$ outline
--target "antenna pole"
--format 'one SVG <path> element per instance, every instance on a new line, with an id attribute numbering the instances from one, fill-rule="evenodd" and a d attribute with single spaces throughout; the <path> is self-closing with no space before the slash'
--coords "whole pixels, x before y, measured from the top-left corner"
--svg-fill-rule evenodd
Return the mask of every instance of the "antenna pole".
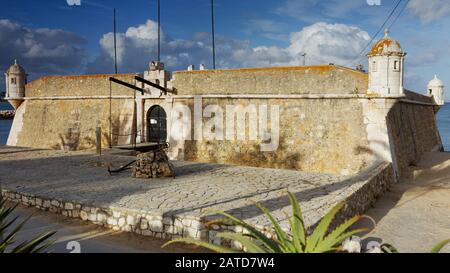
<path id="1" fill-rule="evenodd" d="M 157 9 L 158 17 L 158 62 L 162 61 L 161 60 L 161 32 L 160 34 L 161 26 L 161 19 L 160 4 L 160 0 L 158 0 L 158 5 Z"/>
<path id="2" fill-rule="evenodd" d="M 216 69 L 216 61 L 215 44 L 215 26 L 214 9 L 214 0 L 211 0 L 211 10 L 212 28 L 212 40 L 213 58 L 213 69 Z"/>
<path id="3" fill-rule="evenodd" d="M 116 10 L 114 7 L 114 54 L 115 70 L 115 74 L 119 73 L 118 72 L 117 59 L 117 43 L 116 36 L 117 32 L 116 25 Z"/>

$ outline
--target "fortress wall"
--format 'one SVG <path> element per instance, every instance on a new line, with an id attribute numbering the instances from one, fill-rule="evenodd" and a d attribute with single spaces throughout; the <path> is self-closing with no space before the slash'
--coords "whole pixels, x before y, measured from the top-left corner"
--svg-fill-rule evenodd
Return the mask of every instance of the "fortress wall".
<path id="1" fill-rule="evenodd" d="M 425 153 L 433 151 L 442 150 L 442 143 L 437 126 L 435 112 L 435 106 L 430 106 L 404 102 L 397 102 L 389 113 L 387 119 L 387 126 L 394 149 L 395 157 L 400 173 L 404 174 L 406 168 L 418 161 Z"/>
<path id="2" fill-rule="evenodd" d="M 95 148 L 96 142 L 96 126 L 102 127 L 102 143 L 103 147 L 108 147 L 109 143 L 109 100 L 87 99 L 85 100 L 29 100 L 24 102 L 19 109 L 26 109 L 20 117 L 16 117 L 8 141 L 8 145 L 28 147 L 46 148 L 68 150 L 78 150 Z M 131 133 L 133 106 L 135 101 L 131 100 L 112 100 L 112 116 L 113 132 L 115 135 L 125 135 Z M 129 143 L 129 137 L 125 136 L 121 137 L 115 136 L 113 139 L 113 144 L 120 143 Z"/>
<path id="3" fill-rule="evenodd" d="M 54 76 L 42 77 L 26 85 L 26 97 L 50 97 L 73 96 L 110 96 L 110 87 L 109 76 L 129 83 L 134 84 L 134 74 L 117 74 L 113 75 L 103 74 L 98 75 L 63 76 Z M 112 86 L 112 96 L 123 96 L 125 95 L 132 96 L 134 92 L 129 89 L 113 83 Z"/>
<path id="4" fill-rule="evenodd" d="M 262 152 L 260 146 L 262 137 L 258 134 L 258 140 L 249 142 L 249 122 L 245 123 L 246 141 L 238 140 L 223 140 L 211 139 L 180 141 L 171 138 L 171 157 L 176 158 L 183 158 L 190 161 L 203 162 L 211 162 L 261 167 L 295 169 L 303 171 L 344 175 L 354 174 L 370 165 L 373 161 L 373 156 L 367 152 L 368 141 L 365 126 L 363 120 L 362 107 L 358 99 L 229 99 L 209 98 L 202 101 L 203 109 L 209 105 L 218 105 L 223 111 L 223 132 L 227 131 L 226 124 L 227 106 L 241 105 L 245 107 L 251 104 L 257 106 L 259 119 L 262 115 L 258 108 L 262 105 L 272 106 L 279 105 L 280 129 L 279 146 L 275 151 Z M 167 103 L 160 100 L 146 100 L 145 105 L 146 111 L 155 104 L 161 104 L 169 114 L 173 105 L 187 105 L 191 112 L 191 120 L 194 121 L 194 99 L 177 99 L 172 103 Z M 174 120 L 179 116 L 174 114 L 168 123 L 168 130 L 175 134 L 180 133 L 180 128 L 174 127 Z M 211 122 L 212 118 L 203 118 L 203 124 Z M 193 139 L 195 134 L 194 127 L 190 131 Z M 270 134 L 270 109 L 268 119 L 269 129 Z M 203 126 L 203 134 L 209 130 Z M 234 137 L 238 130 L 235 126 Z M 238 114 L 245 114 L 242 110 Z M 225 133 L 221 135 L 225 138 Z"/>
<path id="5" fill-rule="evenodd" d="M 127 74 L 120 75 L 94 75 L 46 77 L 34 81 L 27 85 L 26 94 L 28 99 L 24 101 L 17 112 L 19 116 L 15 118 L 8 140 L 8 145 L 29 147 L 74 150 L 95 148 L 95 132 L 98 125 L 102 128 L 102 141 L 104 148 L 109 146 L 109 99 L 105 99 L 109 94 L 109 77 L 113 76 L 121 80 L 134 84 L 133 75 Z M 129 143 L 129 136 L 124 136 L 131 133 L 132 120 L 134 100 L 132 98 L 133 92 L 126 88 L 113 84 L 113 96 L 131 97 L 128 99 L 112 99 L 112 129 L 114 134 L 113 143 Z M 80 96 L 91 97 L 91 99 L 79 98 Z M 61 99 L 64 97 L 72 97 L 67 99 Z"/>
<path id="6" fill-rule="evenodd" d="M 172 84 L 177 90 L 179 95 L 224 94 L 349 94 L 356 93 L 363 94 L 366 92 L 368 84 L 368 78 L 367 74 L 354 70 L 342 67 L 330 65 L 322 66 L 285 67 L 265 68 L 238 69 L 220 70 L 188 71 L 174 72 Z"/>
<path id="7" fill-rule="evenodd" d="M 349 87 L 342 82 L 360 79 L 362 86 L 368 75 L 352 70 L 333 66 L 320 67 L 229 70 L 216 71 L 177 72 L 174 82 L 180 95 L 170 99 L 158 98 L 150 99 L 146 98 L 144 108 L 137 104 L 138 130 L 146 131 L 146 113 L 151 106 L 160 103 L 167 111 L 172 157 L 201 162 L 211 162 L 262 167 L 295 169 L 304 171 L 348 175 L 354 174 L 367 167 L 375 160 L 391 161 L 393 152 L 394 168 L 404 169 L 425 153 L 441 147 L 441 143 L 436 125 L 434 107 L 425 105 L 428 101 L 426 96 L 419 96 L 414 93 L 407 93 L 406 99 L 422 104 L 400 102 L 396 99 L 369 98 L 345 96 L 352 92 L 342 90 Z M 98 125 L 102 128 L 104 148 L 109 145 L 109 75 L 89 75 L 69 77 L 44 77 L 27 85 L 27 98 L 18 109 L 7 145 L 70 150 L 89 149 L 95 147 L 95 130 Z M 223 110 L 223 135 L 225 139 L 227 106 L 256 106 L 257 118 L 261 118 L 260 105 L 269 107 L 268 125 L 270 123 L 270 106 L 279 105 L 280 127 L 279 145 L 275 151 L 261 151 L 263 135 L 258 131 L 257 140 L 240 140 L 236 136 L 239 130 L 235 127 L 232 140 L 210 139 L 195 139 L 193 94 L 230 95 L 203 97 L 203 106 L 216 105 Z M 113 145 L 130 143 L 134 104 L 133 91 L 113 84 L 113 94 L 116 98 L 112 100 Z M 181 132 L 174 124 L 171 112 L 177 104 L 186 105 L 191 112 L 192 127 L 190 132 L 193 139 L 180 142 L 172 136 Z M 309 98 L 280 97 L 266 98 L 256 96 L 251 99 L 251 94 L 264 94 L 264 90 L 270 94 L 318 94 Z M 135 83 L 131 74 L 114 76 L 130 83 Z M 333 98 L 319 95 L 326 92 L 335 93 Z M 253 121 L 251 125 L 245 124 L 246 139 Z M 318 71 L 322 68 L 328 71 L 322 76 Z M 233 95 L 237 91 L 237 95 L 249 95 L 249 99 Z M 312 78 L 296 80 L 290 77 L 307 77 Z M 344 96 L 339 96 L 336 92 L 340 87 Z M 207 124 L 210 118 L 202 118 L 203 124 Z M 298 81 L 307 81 L 306 85 L 300 85 Z M 238 72 L 242 77 L 242 81 L 238 81 Z M 271 132 L 270 124 L 266 134 Z M 245 114 L 244 110 L 237 113 Z"/>

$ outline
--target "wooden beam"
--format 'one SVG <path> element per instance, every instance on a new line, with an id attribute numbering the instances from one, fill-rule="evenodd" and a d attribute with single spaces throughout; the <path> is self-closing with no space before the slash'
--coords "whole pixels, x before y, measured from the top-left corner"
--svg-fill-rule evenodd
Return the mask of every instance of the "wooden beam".
<path id="1" fill-rule="evenodd" d="M 143 89 L 128 83 L 114 78 L 112 77 L 110 77 L 109 80 L 110 81 L 120 85 L 124 86 L 128 88 L 133 89 L 142 93 L 142 95 L 144 95 L 145 90 Z"/>

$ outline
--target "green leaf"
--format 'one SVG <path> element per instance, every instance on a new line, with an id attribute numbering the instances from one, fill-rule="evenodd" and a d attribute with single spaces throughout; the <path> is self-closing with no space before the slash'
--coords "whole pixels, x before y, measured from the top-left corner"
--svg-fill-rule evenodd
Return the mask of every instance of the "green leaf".
<path id="1" fill-rule="evenodd" d="M 298 202 L 294 195 L 290 192 L 288 192 L 288 197 L 289 197 L 293 212 L 293 218 L 292 222 L 290 219 L 291 231 L 293 234 L 293 241 L 294 245 L 297 250 L 297 252 L 303 252 L 304 248 L 306 244 L 306 227 L 305 229 L 302 213 Z"/>
<path id="2" fill-rule="evenodd" d="M 445 240 L 439 243 L 434 247 L 432 248 L 431 253 L 438 253 L 448 244 L 450 244 L 450 239 L 446 240 Z"/>
<path id="3" fill-rule="evenodd" d="M 218 232 L 217 237 L 228 239 L 239 242 L 243 246 L 246 248 L 246 252 L 251 253 L 266 253 L 266 252 L 262 247 L 258 245 L 252 240 L 245 236 L 241 234 L 226 232 L 228 233 L 219 233 Z"/>
<path id="4" fill-rule="evenodd" d="M 17 208 L 18 204 L 12 207 L 7 207 L 4 199 L 0 194 L 0 253 L 7 252 L 9 246 L 13 244 L 15 239 L 19 233 L 31 216 L 27 218 L 16 226 L 9 232 L 7 230 L 14 225 L 18 218 L 19 217 L 15 217 L 11 220 L 8 220 L 12 212 Z M 55 232 L 51 232 L 46 234 L 42 235 L 28 241 L 23 242 L 16 247 L 10 252 L 15 253 L 34 253 L 43 251 L 52 245 L 54 243 L 46 241 L 55 234 Z"/>
<path id="5" fill-rule="evenodd" d="M 280 247 L 278 243 L 275 241 L 269 238 L 264 234 L 255 228 L 251 225 L 227 213 L 220 211 L 210 211 L 217 214 L 222 215 L 226 217 L 231 220 L 234 224 L 242 227 L 248 230 L 249 232 L 250 233 L 246 236 L 250 236 L 255 239 L 259 240 L 267 247 L 270 252 L 275 253 L 280 253 L 282 252 Z"/>
<path id="6" fill-rule="evenodd" d="M 399 253 L 399 251 L 393 246 L 389 244 L 382 244 L 380 247 L 384 254 L 385 253 Z"/>
<path id="7" fill-rule="evenodd" d="M 22 243 L 11 251 L 11 253 L 38 253 L 50 247 L 55 242 L 46 242 L 49 238 L 53 236 L 56 232 L 50 232 L 45 234 L 31 240 Z"/>
<path id="8" fill-rule="evenodd" d="M 337 245 L 343 242 L 344 240 L 357 233 L 367 231 L 367 229 L 361 229 L 355 230 L 349 233 L 345 233 L 352 225 L 359 221 L 362 217 L 360 216 L 356 216 L 346 221 L 335 229 L 330 234 L 324 238 L 324 240 L 319 242 L 319 243 L 316 247 L 316 251 L 327 251 Z"/>
<path id="9" fill-rule="evenodd" d="M 309 252 L 314 252 L 314 250 L 319 242 L 319 241 L 323 240 L 329 229 L 331 223 L 338 211 L 343 207 L 344 203 L 341 203 L 337 205 L 326 214 L 319 223 L 313 232 L 313 234 L 307 238 L 306 248 L 306 252 L 311 253 Z"/>
<path id="10" fill-rule="evenodd" d="M 259 204 L 256 204 L 256 205 L 268 218 L 272 224 L 278 238 L 281 244 L 280 245 L 281 248 L 284 248 L 284 251 L 282 252 L 286 252 L 287 248 L 286 248 L 288 244 L 287 243 L 289 239 L 287 234 L 283 231 L 277 220 L 275 220 L 271 213 L 270 213 L 268 209 L 263 206 Z"/>
<path id="11" fill-rule="evenodd" d="M 163 245 L 162 248 L 163 248 L 169 245 L 177 243 L 182 243 L 194 245 L 208 249 L 218 253 L 237 253 L 239 252 L 229 248 L 228 248 L 205 242 L 202 241 L 189 238 L 178 238 L 180 239 L 175 239 L 168 242 Z"/>

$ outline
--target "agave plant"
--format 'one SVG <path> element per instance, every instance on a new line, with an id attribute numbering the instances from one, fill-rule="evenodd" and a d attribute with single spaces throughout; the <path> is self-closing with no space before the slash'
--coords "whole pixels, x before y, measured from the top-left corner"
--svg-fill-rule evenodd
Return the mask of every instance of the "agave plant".
<path id="1" fill-rule="evenodd" d="M 29 217 L 14 227 L 18 217 L 13 218 L 9 219 L 11 214 L 17 206 L 16 204 L 14 207 L 7 207 L 5 201 L 0 194 L 0 253 L 36 253 L 43 252 L 50 247 L 54 243 L 49 241 L 50 237 L 51 237 L 57 232 L 50 232 L 30 240 L 21 243 L 11 249 L 10 250 L 11 246 L 15 243 L 15 239 L 20 231 L 29 219 Z"/>
<path id="2" fill-rule="evenodd" d="M 298 201 L 292 193 L 288 192 L 288 196 L 292 207 L 292 216 L 289 220 L 291 233 L 285 232 L 280 225 L 267 208 L 257 203 L 258 208 L 265 214 L 270 221 L 277 238 L 271 238 L 260 231 L 251 225 L 231 215 L 221 211 L 214 212 L 225 217 L 225 219 L 213 222 L 215 223 L 220 222 L 240 226 L 247 230 L 249 234 L 241 234 L 230 232 L 217 233 L 218 237 L 238 242 L 243 246 L 246 252 L 253 253 L 317 253 L 336 252 L 340 250 L 341 243 L 348 238 L 357 233 L 367 231 L 363 229 L 348 230 L 351 226 L 361 219 L 361 216 L 356 216 L 346 221 L 342 224 L 332 231 L 329 231 L 333 220 L 338 212 L 343 208 L 343 203 L 339 204 L 326 214 L 312 232 L 308 234 Z M 193 239 L 187 238 L 180 238 L 171 241 L 163 245 L 163 247 L 175 243 L 182 243 L 191 244 L 206 248 L 215 252 L 224 253 L 232 253 L 237 251 L 232 249 Z"/>
<path id="3" fill-rule="evenodd" d="M 430 250 L 430 253 L 436 254 L 440 252 L 446 245 L 450 244 L 450 239 L 448 239 L 440 242 Z M 384 253 L 399 253 L 399 251 L 393 246 L 389 244 L 385 244 L 381 245 L 381 251 Z"/>

